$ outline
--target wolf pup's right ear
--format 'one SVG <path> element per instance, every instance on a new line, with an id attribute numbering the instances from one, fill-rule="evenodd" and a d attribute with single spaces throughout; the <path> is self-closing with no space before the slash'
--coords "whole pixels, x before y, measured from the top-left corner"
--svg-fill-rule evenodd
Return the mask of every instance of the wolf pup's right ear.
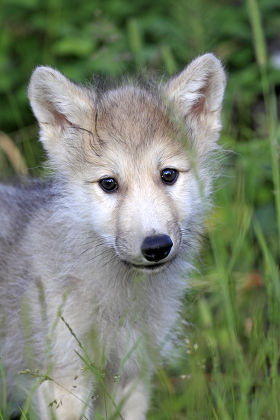
<path id="1" fill-rule="evenodd" d="M 226 77 L 221 61 L 209 52 L 193 60 L 181 73 L 170 80 L 165 87 L 165 93 L 173 106 L 176 113 L 180 115 L 185 121 L 188 137 L 195 146 L 200 155 L 215 149 L 221 127 L 221 110 L 226 82 Z"/>
<path id="2" fill-rule="evenodd" d="M 40 138 L 50 157 L 56 156 L 64 151 L 66 146 L 65 142 L 64 135 L 68 128 L 75 127 L 80 127 L 90 130 L 94 119 L 94 94 L 84 88 L 73 83 L 58 71 L 49 67 L 41 66 L 36 68 L 32 75 L 28 89 L 28 95 L 32 109 L 40 125 L 41 133 Z"/>

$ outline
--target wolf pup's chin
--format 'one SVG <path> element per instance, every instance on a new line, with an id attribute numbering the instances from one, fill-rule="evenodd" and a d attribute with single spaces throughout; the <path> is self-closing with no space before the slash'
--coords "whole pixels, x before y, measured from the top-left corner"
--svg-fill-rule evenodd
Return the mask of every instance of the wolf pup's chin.
<path id="1" fill-rule="evenodd" d="M 12 402 L 32 394 L 33 408 L 40 420 L 63 420 L 94 419 L 104 415 L 125 420 L 145 420 L 148 408 L 152 373 L 161 357 L 171 353 L 182 299 L 186 290 L 188 272 L 198 251 L 205 218 L 210 207 L 216 157 L 219 152 L 218 139 L 221 126 L 221 110 L 226 78 L 221 62 L 212 54 L 205 54 L 195 59 L 181 72 L 166 83 L 144 85 L 126 80 L 113 89 L 101 90 L 96 86 L 84 87 L 70 81 L 58 71 L 49 67 L 37 67 L 32 75 L 28 90 L 31 106 L 40 128 L 40 138 L 48 157 L 48 164 L 56 173 L 48 182 L 35 180 L 20 186 L 0 185 L 0 318 L 0 338 L 1 362 L 6 373 L 8 397 Z M 106 384 L 106 402 L 100 396 Z M 138 271 L 142 281 L 137 283 Z"/>

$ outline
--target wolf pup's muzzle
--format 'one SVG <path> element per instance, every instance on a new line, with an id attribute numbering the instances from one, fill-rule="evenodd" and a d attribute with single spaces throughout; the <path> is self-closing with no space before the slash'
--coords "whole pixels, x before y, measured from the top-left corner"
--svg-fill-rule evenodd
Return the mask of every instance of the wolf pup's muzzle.
<path id="1" fill-rule="evenodd" d="M 149 236 L 145 238 L 141 246 L 141 251 L 146 260 L 152 262 L 157 262 L 163 259 L 168 256 L 173 245 L 171 238 L 167 235 L 163 234 L 159 234 L 157 235 Z"/>

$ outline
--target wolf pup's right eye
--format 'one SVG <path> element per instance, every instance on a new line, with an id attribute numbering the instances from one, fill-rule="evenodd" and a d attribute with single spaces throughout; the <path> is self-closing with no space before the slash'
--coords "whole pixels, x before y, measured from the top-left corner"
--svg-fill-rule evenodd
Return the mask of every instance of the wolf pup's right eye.
<path id="1" fill-rule="evenodd" d="M 99 185 L 105 192 L 110 193 L 114 192 L 118 190 L 118 185 L 117 181 L 113 178 L 107 177 L 109 178 L 104 178 L 99 180 Z"/>
<path id="2" fill-rule="evenodd" d="M 175 183 L 177 179 L 179 174 L 177 170 L 172 168 L 166 168 L 161 171 L 161 176 L 162 182 L 163 182 L 168 185 L 171 185 Z"/>

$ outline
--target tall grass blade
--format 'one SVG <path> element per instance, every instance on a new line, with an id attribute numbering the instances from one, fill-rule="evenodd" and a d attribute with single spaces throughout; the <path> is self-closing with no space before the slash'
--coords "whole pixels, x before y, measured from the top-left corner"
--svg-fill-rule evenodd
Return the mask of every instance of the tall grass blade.
<path id="1" fill-rule="evenodd" d="M 279 246 L 280 244 L 280 175 L 279 152 L 279 145 L 277 139 L 277 129 L 278 125 L 277 108 L 277 103 L 275 95 L 274 88 L 271 84 L 268 75 L 268 62 L 265 38 L 258 4 L 257 0 L 247 0 L 247 8 L 250 21 L 252 27 L 254 44 L 257 61 L 260 71 L 263 93 L 267 116 L 267 123 L 271 152 L 272 174 L 274 186 L 274 193 L 276 208 L 277 219 L 279 239 Z"/>
<path id="2" fill-rule="evenodd" d="M 2 394 L 3 395 L 0 395 L 1 399 L 0 397 L 1 408 L 4 413 L 6 413 L 7 409 L 7 397 L 6 380 L 6 376 L 5 371 L 2 365 L 1 360 L 0 363 L 0 372 L 2 383 L 1 387 L 0 385 L 0 390 Z"/>
<path id="3" fill-rule="evenodd" d="M 142 37 L 140 27 L 138 21 L 134 18 L 133 18 L 128 21 L 127 27 L 128 37 L 130 45 L 134 58 L 137 69 L 140 70 L 141 66 L 144 64 L 143 60 L 143 56 L 142 51 L 143 53 Z"/>
<path id="4" fill-rule="evenodd" d="M 6 133 L 0 132 L 0 148 L 4 151 L 13 167 L 15 171 L 18 175 L 26 175 L 28 171 L 25 161 L 19 150 L 10 137 L 5 134 Z"/>

